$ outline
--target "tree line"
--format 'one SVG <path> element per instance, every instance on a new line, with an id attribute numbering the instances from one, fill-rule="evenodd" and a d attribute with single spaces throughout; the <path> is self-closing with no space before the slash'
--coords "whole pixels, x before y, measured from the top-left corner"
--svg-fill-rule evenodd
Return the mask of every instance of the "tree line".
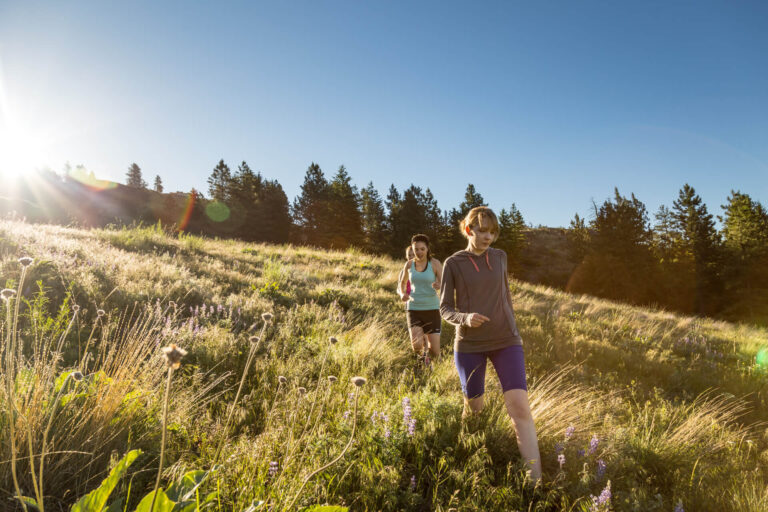
<path id="1" fill-rule="evenodd" d="M 413 233 L 425 233 L 431 238 L 433 254 L 442 259 L 467 245 L 457 225 L 472 207 L 488 204 L 472 184 L 468 184 L 461 204 L 442 210 L 430 189 L 413 184 L 401 191 L 392 184 L 383 197 L 371 182 L 358 189 L 344 165 L 328 176 L 316 162 L 308 166 L 299 194 L 290 202 L 279 181 L 266 178 L 243 161 L 234 171 L 221 159 L 209 174 L 207 196 L 199 191 L 165 193 L 161 177 L 155 176 L 151 190 L 135 162 L 127 169 L 125 186 L 98 180 L 82 167 L 66 168 L 63 174 L 41 170 L 0 201 L 6 211 L 13 210 L 31 220 L 96 226 L 159 222 L 188 232 L 260 242 L 305 244 L 323 248 L 343 249 L 354 247 L 364 251 L 402 258 Z M 732 190 L 716 219 L 693 188 L 685 183 L 670 206 L 662 205 L 651 219 L 644 204 L 632 193 L 628 198 L 616 190 L 613 197 L 594 206 L 590 220 L 576 215 L 567 230 L 567 257 L 575 269 L 567 285 L 567 290 L 643 305 L 657 305 L 681 312 L 747 320 L 768 324 L 768 214 L 762 204 L 741 192 Z M 514 203 L 496 210 L 501 224 L 501 235 L 495 246 L 507 251 L 511 271 L 520 270 L 520 253 L 526 242 L 524 218 Z"/>
<path id="2" fill-rule="evenodd" d="M 651 220 L 644 204 L 634 195 L 624 196 L 616 189 L 613 197 L 599 205 L 595 204 L 592 219 L 588 221 L 576 215 L 568 229 L 569 255 L 577 266 L 568 285 L 568 290 L 644 305 L 658 305 L 680 312 L 768 324 L 768 213 L 763 205 L 741 191 L 731 191 L 717 218 L 721 226 L 717 228 L 714 216 L 692 186 L 685 184 L 679 191 L 671 206 L 662 205 Z"/>

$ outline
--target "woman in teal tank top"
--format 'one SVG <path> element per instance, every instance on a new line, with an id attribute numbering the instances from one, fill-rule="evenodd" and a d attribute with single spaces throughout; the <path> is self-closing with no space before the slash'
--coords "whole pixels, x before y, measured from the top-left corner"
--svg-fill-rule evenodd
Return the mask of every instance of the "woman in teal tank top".
<path id="1" fill-rule="evenodd" d="M 429 358 L 436 360 L 440 354 L 440 343 L 441 319 L 439 310 L 440 304 L 437 292 L 440 288 L 442 272 L 442 266 L 439 260 L 433 258 L 429 250 L 429 238 L 422 234 L 412 236 L 411 245 L 416 256 L 406 263 L 401 274 L 398 290 L 401 300 L 406 303 L 406 316 L 413 350 L 419 356 L 426 347 L 430 353 L 424 363 L 430 364 Z M 406 283 L 410 283 L 410 293 L 406 288 Z"/>

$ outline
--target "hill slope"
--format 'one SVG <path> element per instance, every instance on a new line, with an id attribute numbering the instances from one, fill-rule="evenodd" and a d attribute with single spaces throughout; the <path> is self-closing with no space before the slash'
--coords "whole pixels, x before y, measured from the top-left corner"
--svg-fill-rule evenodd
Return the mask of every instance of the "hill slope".
<path id="1" fill-rule="evenodd" d="M 66 339 L 59 368 L 79 368 L 91 346 L 94 364 L 87 372 L 96 391 L 120 385 L 120 396 L 142 398 L 116 404 L 99 428 L 107 442 L 96 444 L 88 437 L 58 436 L 53 450 L 89 452 L 81 458 L 51 454 L 49 467 L 78 461 L 88 467 L 52 478 L 47 495 L 64 504 L 98 483 L 109 463 L 110 452 L 139 446 L 144 450 L 131 491 L 134 506 L 140 493 L 151 490 L 158 457 L 163 369 L 155 352 L 134 360 L 135 376 L 102 354 L 129 346 L 153 347 L 173 341 L 190 350 L 173 387 L 167 480 L 187 469 L 210 467 L 220 442 L 224 445 L 216 485 L 221 492 L 221 510 L 240 510 L 261 499 L 277 510 L 292 502 L 345 504 L 355 510 L 586 510 L 610 481 L 613 510 L 671 510 L 681 500 L 686 510 L 767 510 L 768 418 L 767 372 L 755 365 L 755 355 L 766 342 L 766 330 L 636 308 L 514 281 L 512 286 L 518 322 L 525 344 L 531 400 L 539 434 L 546 483 L 534 489 L 526 485 L 510 422 L 504 412 L 494 374 L 488 371 L 488 406 L 481 416 L 462 422 L 460 390 L 451 355 L 452 328 L 443 329 L 443 356 L 432 372 L 417 370 L 406 339 L 403 311 L 393 292 L 400 263 L 355 252 L 325 252 L 302 247 L 257 245 L 166 234 L 153 228 L 89 231 L 2 221 L 0 228 L 1 272 L 6 285 L 14 285 L 20 272 L 16 259 L 24 254 L 36 258 L 25 281 L 27 319 L 21 323 L 22 339 L 54 340 L 64 329 L 72 301 L 84 308 Z M 250 349 L 257 354 L 229 429 L 224 427 Z M 304 483 L 311 473 L 339 455 L 354 431 L 354 441 L 341 460 Z M 267 311 L 276 315 L 261 340 L 249 339 L 262 326 L 261 315 Z M 348 381 L 355 374 L 369 379 L 356 400 Z M 13 489 L 7 465 L 0 467 L 1 489 Z M 19 462 L 23 488 L 30 489 L 27 462 Z M 9 460 L 6 428 L 3 429 L 2 460 Z M 45 299 L 35 293 L 37 280 L 46 290 Z M 68 409 L 73 418 L 86 413 Z"/>

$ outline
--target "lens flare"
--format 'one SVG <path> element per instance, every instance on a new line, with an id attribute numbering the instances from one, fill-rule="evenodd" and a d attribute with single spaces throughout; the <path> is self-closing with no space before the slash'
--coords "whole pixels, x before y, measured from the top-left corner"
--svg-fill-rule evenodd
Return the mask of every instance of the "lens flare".
<path id="1" fill-rule="evenodd" d="M 230 210 L 228 206 L 222 202 L 218 201 L 213 201 L 207 205 L 205 210 L 206 214 L 212 221 L 217 222 L 222 222 L 227 220 L 230 216 Z"/>
<path id="2" fill-rule="evenodd" d="M 112 181 L 97 179 L 93 172 L 88 172 L 82 167 L 78 167 L 68 171 L 67 176 L 71 179 L 80 183 L 95 191 L 102 191 L 116 188 L 118 184 Z"/>
<path id="3" fill-rule="evenodd" d="M 768 347 L 762 347 L 757 353 L 756 358 L 756 362 L 757 366 L 764 369 L 768 369 Z"/>
<path id="4" fill-rule="evenodd" d="M 178 231 L 184 231 L 189 223 L 190 220 L 193 213 L 196 200 L 196 192 L 190 192 L 187 199 L 187 203 L 183 214 L 178 224 Z"/>

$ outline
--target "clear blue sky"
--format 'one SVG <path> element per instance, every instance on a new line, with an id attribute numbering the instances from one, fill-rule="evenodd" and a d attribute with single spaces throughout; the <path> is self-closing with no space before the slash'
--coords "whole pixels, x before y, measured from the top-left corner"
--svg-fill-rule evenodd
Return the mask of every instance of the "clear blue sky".
<path id="1" fill-rule="evenodd" d="M 576 212 L 588 216 L 592 200 L 608 199 L 616 185 L 625 195 L 634 192 L 654 212 L 660 204 L 670 204 L 685 181 L 693 185 L 716 214 L 732 187 L 768 204 L 768 2 L 465 2 L 326 1 L 220 2 L 0 2 L 0 135 L 42 162 L 59 171 L 65 161 L 85 166 L 99 177 L 122 181 L 130 162 L 139 163 L 148 182 L 159 173 L 168 191 L 201 188 L 220 157 L 234 169 L 242 159 L 269 178 L 279 179 L 291 201 L 298 193 L 307 165 L 316 160 L 329 177 L 343 163 L 359 187 L 372 180 L 383 197 L 392 182 L 401 190 L 412 183 L 431 188 L 443 210 L 458 205 L 468 182 L 473 182 L 491 206 L 499 209 L 515 202 L 530 224 L 565 226 Z"/>

